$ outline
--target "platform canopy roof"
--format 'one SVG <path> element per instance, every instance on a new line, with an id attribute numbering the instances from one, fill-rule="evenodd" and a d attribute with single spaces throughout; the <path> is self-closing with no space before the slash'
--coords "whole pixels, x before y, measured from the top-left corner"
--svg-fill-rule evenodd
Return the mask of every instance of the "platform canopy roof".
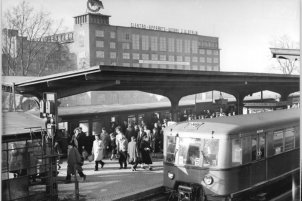
<path id="1" fill-rule="evenodd" d="M 234 95 L 246 96 L 246 95 L 263 90 L 268 90 L 287 95 L 293 92 L 299 91 L 299 75 L 292 75 L 257 73 L 229 72 L 181 70 L 142 68 L 114 66 L 104 66 L 102 65 L 79 70 L 56 74 L 15 83 L 16 93 L 27 94 L 31 94 L 41 99 L 43 92 L 56 92 L 58 98 L 65 97 L 89 91 L 104 91 L 137 90 L 162 95 L 171 98 L 180 98 L 184 96 L 214 90 L 225 92 Z"/>
<path id="2" fill-rule="evenodd" d="M 288 59 L 295 60 L 299 60 L 300 56 L 300 49 L 293 49 L 277 48 L 270 48 L 273 58 Z"/>

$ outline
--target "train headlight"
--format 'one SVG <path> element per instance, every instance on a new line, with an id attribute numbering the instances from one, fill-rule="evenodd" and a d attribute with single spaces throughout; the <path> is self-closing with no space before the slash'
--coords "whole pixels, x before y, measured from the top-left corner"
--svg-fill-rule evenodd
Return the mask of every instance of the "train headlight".
<path id="1" fill-rule="evenodd" d="M 175 176 L 175 174 L 171 172 L 168 172 L 167 175 L 169 179 L 173 180 Z"/>
<path id="2" fill-rule="evenodd" d="M 212 176 L 206 175 L 203 180 L 204 180 L 205 184 L 210 185 L 214 182 L 214 180 Z"/>

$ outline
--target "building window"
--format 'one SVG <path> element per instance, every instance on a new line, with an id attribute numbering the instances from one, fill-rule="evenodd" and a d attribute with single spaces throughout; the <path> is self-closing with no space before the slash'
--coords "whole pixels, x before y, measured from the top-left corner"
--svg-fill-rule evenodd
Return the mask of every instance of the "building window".
<path id="1" fill-rule="evenodd" d="M 204 65 L 200 65 L 199 69 L 202 71 L 205 71 L 205 66 Z"/>
<path id="2" fill-rule="evenodd" d="M 207 55 L 212 55 L 212 50 L 208 50 L 206 51 Z"/>
<path id="3" fill-rule="evenodd" d="M 111 49 L 115 49 L 116 47 L 116 43 L 114 42 L 110 42 L 110 47 Z"/>
<path id="4" fill-rule="evenodd" d="M 135 60 L 139 60 L 139 54 L 137 53 L 133 53 L 132 55 L 132 59 Z"/>
<path id="5" fill-rule="evenodd" d="M 135 67 L 139 67 L 139 63 L 133 63 L 132 66 Z"/>
<path id="6" fill-rule="evenodd" d="M 166 55 L 160 55 L 160 60 L 162 61 L 166 61 Z"/>
<path id="7" fill-rule="evenodd" d="M 122 43 L 122 49 L 130 49 L 130 44 L 128 43 Z"/>
<path id="8" fill-rule="evenodd" d="M 211 66 L 207 66 L 207 71 L 212 71 L 212 67 Z"/>
<path id="9" fill-rule="evenodd" d="M 136 50 L 140 49 L 139 48 L 139 35 L 132 35 L 132 48 Z"/>
<path id="10" fill-rule="evenodd" d="M 116 62 L 115 61 L 111 61 L 111 65 L 116 66 Z"/>
<path id="11" fill-rule="evenodd" d="M 182 52 L 182 40 L 178 39 L 176 41 L 176 51 L 178 52 Z"/>
<path id="12" fill-rule="evenodd" d="M 214 58 L 213 59 L 213 63 L 218 63 L 218 58 L 216 57 Z"/>
<path id="13" fill-rule="evenodd" d="M 166 38 L 160 37 L 160 51 L 166 51 Z"/>
<path id="14" fill-rule="evenodd" d="M 204 55 L 205 54 L 205 50 L 203 49 L 199 49 L 199 54 L 203 54 Z"/>
<path id="15" fill-rule="evenodd" d="M 115 32 L 110 32 L 110 38 L 114 39 L 116 36 Z"/>
<path id="16" fill-rule="evenodd" d="M 152 36 L 151 39 L 151 50 L 153 51 L 157 51 L 158 49 L 157 41 L 157 37 Z"/>
<path id="17" fill-rule="evenodd" d="M 96 41 L 96 47 L 98 47 L 103 48 L 104 46 L 104 41 Z"/>
<path id="18" fill-rule="evenodd" d="M 123 66 L 128 67 L 130 67 L 130 63 L 123 63 Z"/>
<path id="19" fill-rule="evenodd" d="M 130 40 L 130 34 L 128 33 L 123 33 L 122 35 L 122 39 L 125 40 Z"/>
<path id="20" fill-rule="evenodd" d="M 152 54 L 151 60 L 157 61 L 158 59 L 158 55 L 156 54 Z"/>
<path id="21" fill-rule="evenodd" d="M 147 54 L 142 54 L 142 59 L 145 60 L 149 60 L 149 55 Z"/>
<path id="22" fill-rule="evenodd" d="M 104 31 L 102 30 L 96 30 L 95 32 L 95 36 L 98 37 L 104 37 Z"/>
<path id="23" fill-rule="evenodd" d="M 185 40 L 184 43 L 184 49 L 185 53 L 190 53 L 190 40 Z"/>
<path id="24" fill-rule="evenodd" d="M 149 37 L 147 36 L 142 36 L 142 50 L 149 50 Z"/>
<path id="25" fill-rule="evenodd" d="M 190 57 L 186 56 L 185 58 L 185 62 L 190 62 Z"/>
<path id="26" fill-rule="evenodd" d="M 175 61 L 175 57 L 173 56 L 169 56 L 169 61 Z"/>
<path id="27" fill-rule="evenodd" d="M 170 52 L 174 52 L 175 51 L 175 47 L 174 42 L 175 41 L 174 38 L 168 38 L 168 51 Z"/>
<path id="28" fill-rule="evenodd" d="M 200 62 L 205 63 L 205 57 L 200 57 L 199 60 Z"/>
<path id="29" fill-rule="evenodd" d="M 219 71 L 219 66 L 213 66 L 213 71 Z"/>
<path id="30" fill-rule="evenodd" d="M 177 60 L 178 62 L 182 62 L 182 56 L 177 56 Z"/>
<path id="31" fill-rule="evenodd" d="M 198 70 L 198 66 L 196 65 L 192 65 L 192 70 Z"/>
<path id="32" fill-rule="evenodd" d="M 192 62 L 198 62 L 198 58 L 196 57 L 192 57 Z"/>
<path id="33" fill-rule="evenodd" d="M 116 59 L 116 52 L 110 52 L 110 58 L 112 59 Z"/>
<path id="34" fill-rule="evenodd" d="M 96 51 L 96 57 L 99 58 L 104 58 L 104 51 Z"/>
<path id="35" fill-rule="evenodd" d="M 207 63 L 212 63 L 212 58 L 211 57 L 207 57 Z"/>
<path id="36" fill-rule="evenodd" d="M 213 50 L 213 54 L 215 55 L 219 55 L 219 51 L 217 50 Z"/>
<path id="37" fill-rule="evenodd" d="M 123 53 L 123 59 L 130 59 L 130 53 Z"/>
<path id="38" fill-rule="evenodd" d="M 196 41 L 192 41 L 192 53 L 198 53 L 198 42 Z"/>

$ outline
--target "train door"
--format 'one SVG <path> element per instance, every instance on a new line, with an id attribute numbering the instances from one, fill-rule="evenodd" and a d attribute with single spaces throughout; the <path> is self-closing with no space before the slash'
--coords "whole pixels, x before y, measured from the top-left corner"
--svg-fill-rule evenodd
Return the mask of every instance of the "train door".
<path id="1" fill-rule="evenodd" d="M 252 141 L 251 139 L 252 145 L 252 155 L 251 160 L 252 158 L 251 169 L 251 175 L 250 173 L 251 179 L 251 184 L 255 184 L 262 181 L 266 180 L 267 175 L 266 166 L 266 162 L 265 158 L 266 154 L 266 137 L 264 132 L 262 130 L 262 132 L 252 136 Z"/>

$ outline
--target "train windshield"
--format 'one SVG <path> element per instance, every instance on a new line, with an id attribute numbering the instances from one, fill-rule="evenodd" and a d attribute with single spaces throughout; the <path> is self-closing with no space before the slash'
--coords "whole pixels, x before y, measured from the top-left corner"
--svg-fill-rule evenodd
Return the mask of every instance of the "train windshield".
<path id="1" fill-rule="evenodd" d="M 167 151 L 165 161 L 173 163 L 180 165 L 189 165 L 202 167 L 213 166 L 217 166 L 218 155 L 219 145 L 219 140 L 215 139 L 186 138 L 167 136 Z"/>

